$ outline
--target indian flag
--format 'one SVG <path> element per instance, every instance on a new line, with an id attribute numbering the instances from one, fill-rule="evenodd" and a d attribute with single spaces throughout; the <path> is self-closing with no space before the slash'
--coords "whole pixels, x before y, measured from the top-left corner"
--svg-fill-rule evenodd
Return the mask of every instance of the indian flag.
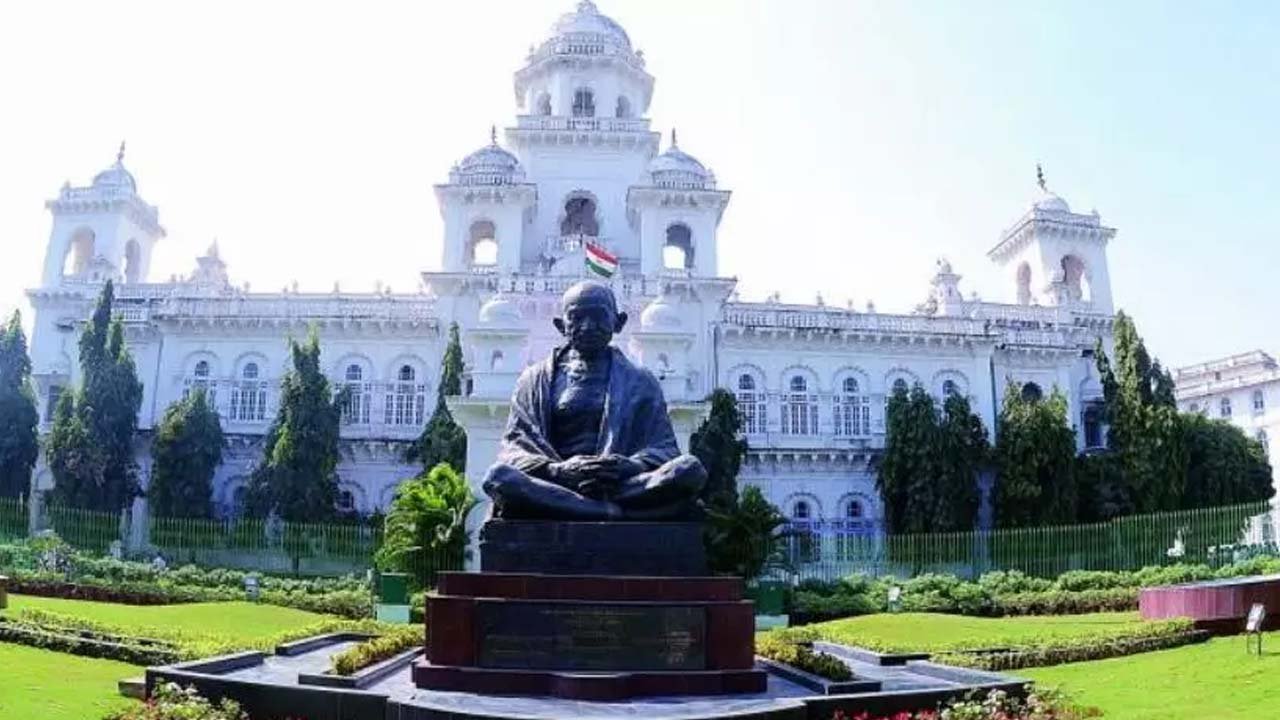
<path id="1" fill-rule="evenodd" d="M 618 258 L 594 243 L 586 242 L 584 246 L 584 255 L 587 268 L 606 278 L 613 276 L 616 272 L 618 267 Z"/>

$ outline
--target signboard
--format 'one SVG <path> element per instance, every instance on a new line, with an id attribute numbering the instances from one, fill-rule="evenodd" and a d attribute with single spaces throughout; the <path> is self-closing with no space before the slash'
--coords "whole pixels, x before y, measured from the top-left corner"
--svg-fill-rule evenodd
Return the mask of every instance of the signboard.
<path id="1" fill-rule="evenodd" d="M 1260 603 L 1254 603 L 1251 608 L 1247 618 L 1246 627 L 1246 632 L 1251 633 L 1257 633 L 1262 631 L 1262 626 L 1266 618 L 1266 610 L 1264 605 Z"/>

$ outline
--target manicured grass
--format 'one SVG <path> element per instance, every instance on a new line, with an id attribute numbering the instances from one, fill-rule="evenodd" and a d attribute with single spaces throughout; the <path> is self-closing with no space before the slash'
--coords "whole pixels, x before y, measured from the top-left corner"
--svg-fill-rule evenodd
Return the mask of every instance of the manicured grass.
<path id="1" fill-rule="evenodd" d="M 877 649 L 909 651 L 932 651 L 1002 647 L 1060 638 L 1091 637 L 1120 633 L 1142 622 L 1136 613 L 1105 613 L 1064 616 L 1036 616 L 1001 618 L 986 618 L 924 613 L 901 613 L 868 615 L 808 625 L 821 638 L 840 643 Z"/>
<path id="2" fill-rule="evenodd" d="M 1260 720 L 1280 717 L 1280 633 L 1274 632 L 1264 636 L 1262 657 L 1246 654 L 1243 637 L 1216 638 L 1202 644 L 1120 658 L 1019 671 L 1019 675 L 1029 677 L 1044 685 L 1059 687 L 1070 694 L 1078 704 L 1100 708 L 1108 720 Z"/>
<path id="3" fill-rule="evenodd" d="M 0 719 L 39 718 L 43 720 L 95 720 L 110 711 L 133 702 L 117 694 L 117 680 L 141 675 L 140 668 L 112 661 L 91 659 L 0 642 Z"/>
<path id="4" fill-rule="evenodd" d="M 10 610 L 38 609 L 116 625 L 125 628 L 137 628 L 143 635 L 148 628 L 176 630 L 195 636 L 214 636 L 233 641 L 250 641 L 272 636 L 280 632 L 306 626 L 332 617 L 284 607 L 243 602 L 206 603 L 153 606 L 140 606 L 15 595 L 10 595 Z"/>

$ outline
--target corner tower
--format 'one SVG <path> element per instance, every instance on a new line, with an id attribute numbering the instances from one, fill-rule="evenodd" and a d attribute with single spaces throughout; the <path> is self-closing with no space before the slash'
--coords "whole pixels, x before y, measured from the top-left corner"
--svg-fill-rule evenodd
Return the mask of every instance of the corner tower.
<path id="1" fill-rule="evenodd" d="M 988 252 L 988 257 L 1004 270 L 1018 304 L 1072 307 L 1107 314 L 1114 313 L 1106 250 L 1117 230 L 1102 225 L 1098 213 L 1082 214 L 1072 212 L 1066 201 L 1048 189 L 1042 172 L 1037 165 L 1039 195 L 1030 208 L 1013 226 L 1002 234 L 999 243 Z"/>
<path id="2" fill-rule="evenodd" d="M 53 217 L 42 277 L 43 287 L 55 287 L 67 281 L 100 282 L 110 279 L 117 282 L 131 283 L 144 282 L 148 276 L 154 246 L 166 233 L 158 222 L 158 209 L 144 201 L 138 193 L 135 179 L 123 164 L 125 145 L 121 143 L 115 163 L 95 176 L 89 186 L 77 187 L 65 184 L 57 197 L 45 202 Z"/>

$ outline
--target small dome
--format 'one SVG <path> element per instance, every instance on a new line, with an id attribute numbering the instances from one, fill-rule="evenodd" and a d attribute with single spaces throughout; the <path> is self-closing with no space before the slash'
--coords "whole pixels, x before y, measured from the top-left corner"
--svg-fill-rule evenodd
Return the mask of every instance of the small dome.
<path id="1" fill-rule="evenodd" d="M 598 36 L 626 49 L 632 49 L 629 37 L 623 28 L 616 22 L 607 16 L 601 14 L 595 4 L 589 0 L 581 0 L 573 12 L 562 15 L 553 25 L 551 31 L 553 38 L 574 39 L 586 35 Z"/>
<path id="2" fill-rule="evenodd" d="M 679 330 L 682 325 L 682 321 L 679 310 L 668 301 L 666 297 L 660 295 L 645 307 L 641 314 L 641 326 L 643 330 L 658 331 L 670 331 Z"/>
<path id="3" fill-rule="evenodd" d="M 493 327 L 509 327 L 521 325 L 523 320 L 522 315 L 516 303 L 507 296 L 499 294 L 489 299 L 481 308 L 479 312 L 479 320 L 481 324 Z"/>
<path id="4" fill-rule="evenodd" d="M 123 159 L 126 145 L 122 142 L 118 151 L 116 161 L 113 165 L 95 175 L 92 183 L 93 187 L 108 189 L 125 188 L 136 194 L 137 188 L 135 179 L 123 165 Z"/>
<path id="5" fill-rule="evenodd" d="M 1040 210 L 1052 212 L 1070 213 L 1070 208 L 1066 201 L 1056 194 L 1046 190 L 1039 199 L 1034 202 L 1034 208 Z"/>
<path id="6" fill-rule="evenodd" d="M 676 143 L 676 135 L 673 129 L 671 144 L 667 150 L 653 159 L 647 169 L 655 186 L 677 188 L 703 188 L 714 187 L 715 179 L 713 174 L 697 159 L 679 149 Z"/>
<path id="7" fill-rule="evenodd" d="M 523 170 L 517 158 L 511 153 L 496 143 L 496 129 L 491 131 L 491 143 L 468 155 L 450 171 L 450 181 L 455 184 L 472 185 L 507 185 L 522 182 L 524 178 Z"/>

